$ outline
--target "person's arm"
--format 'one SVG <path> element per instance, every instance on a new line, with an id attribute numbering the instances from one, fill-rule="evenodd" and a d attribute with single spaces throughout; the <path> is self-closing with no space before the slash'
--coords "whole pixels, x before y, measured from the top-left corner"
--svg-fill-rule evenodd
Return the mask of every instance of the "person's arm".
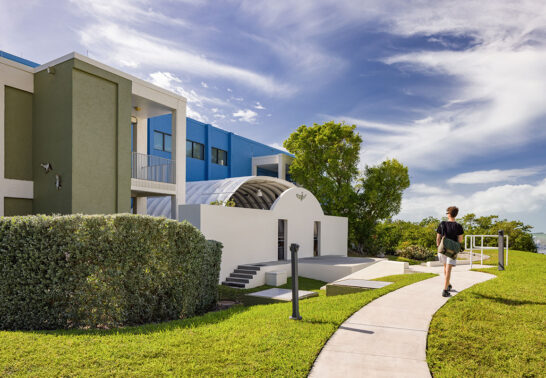
<path id="1" fill-rule="evenodd" d="M 463 235 L 459 235 L 458 238 L 459 243 L 462 243 L 463 241 Z"/>
<path id="2" fill-rule="evenodd" d="M 442 235 L 438 233 L 437 234 L 436 243 L 438 247 L 441 241 Z"/>

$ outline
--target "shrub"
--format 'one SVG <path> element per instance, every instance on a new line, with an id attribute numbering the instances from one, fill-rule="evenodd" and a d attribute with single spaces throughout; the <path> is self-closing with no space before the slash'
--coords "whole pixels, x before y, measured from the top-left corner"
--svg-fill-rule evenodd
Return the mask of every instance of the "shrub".
<path id="1" fill-rule="evenodd" d="M 425 261 L 435 258 L 436 252 L 424 247 L 417 245 L 410 244 L 407 242 L 403 242 L 395 253 L 399 256 L 410 259 Z"/>
<path id="2" fill-rule="evenodd" d="M 0 329 L 47 329 L 85 327 L 112 327 L 147 323 L 187 317 L 207 311 L 216 304 L 221 254 L 221 243 L 205 240 L 201 232 L 188 223 L 154 217 L 123 214 L 125 215 L 89 216 L 77 215 L 53 216 L 0 217 Z"/>

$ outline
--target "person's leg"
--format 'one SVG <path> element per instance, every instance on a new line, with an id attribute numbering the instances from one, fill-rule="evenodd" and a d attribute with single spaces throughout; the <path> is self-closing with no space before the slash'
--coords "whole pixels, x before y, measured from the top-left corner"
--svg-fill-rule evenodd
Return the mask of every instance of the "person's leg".
<path id="1" fill-rule="evenodd" d="M 444 290 L 448 290 L 448 288 L 450 284 L 451 271 L 453 266 L 450 264 L 446 264 L 445 267 L 445 281 Z"/>

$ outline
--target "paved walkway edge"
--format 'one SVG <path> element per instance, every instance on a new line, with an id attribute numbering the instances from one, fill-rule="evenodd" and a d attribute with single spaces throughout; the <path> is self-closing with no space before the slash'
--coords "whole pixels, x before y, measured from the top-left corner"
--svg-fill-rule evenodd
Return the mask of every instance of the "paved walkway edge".
<path id="1" fill-rule="evenodd" d="M 432 317 L 449 299 L 441 296 L 443 285 L 443 276 L 439 275 L 401 288 L 377 299 L 364 306 L 344 322 L 327 342 L 317 358 L 310 373 L 310 377 L 427 377 L 431 376 L 426 360 L 427 334 Z M 470 271 L 464 266 L 454 268 L 451 281 L 455 291 L 453 295 L 474 285 L 496 277 L 490 274 Z M 442 267 L 426 269 L 431 272 L 441 273 Z"/>

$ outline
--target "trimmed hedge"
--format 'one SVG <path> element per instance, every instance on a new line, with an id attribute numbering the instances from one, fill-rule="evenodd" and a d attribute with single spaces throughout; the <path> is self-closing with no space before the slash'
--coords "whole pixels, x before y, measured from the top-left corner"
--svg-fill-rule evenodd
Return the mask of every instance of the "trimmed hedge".
<path id="1" fill-rule="evenodd" d="M 216 305 L 222 244 L 214 241 L 207 241 L 198 229 L 188 223 L 155 217 L 124 214 L 120 215 L 95 215 L 0 217 L 0 329 L 40 329 L 114 327 L 163 321 L 188 317 L 205 312 Z"/>

